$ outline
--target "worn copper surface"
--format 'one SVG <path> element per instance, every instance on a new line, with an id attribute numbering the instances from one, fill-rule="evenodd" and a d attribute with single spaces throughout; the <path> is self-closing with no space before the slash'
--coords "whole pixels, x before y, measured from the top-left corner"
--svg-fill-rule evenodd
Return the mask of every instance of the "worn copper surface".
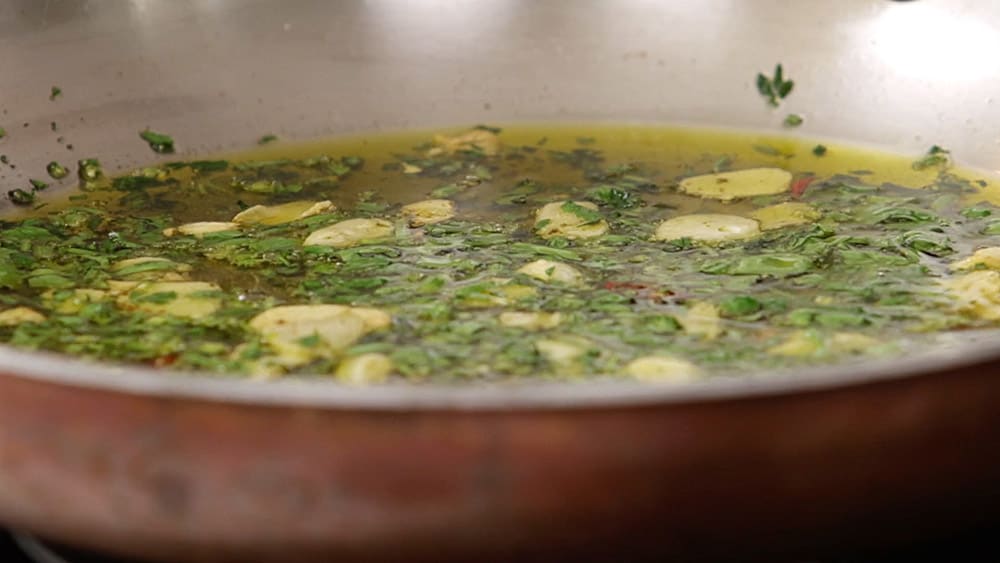
<path id="1" fill-rule="evenodd" d="M 71 543 L 162 560 L 283 561 L 291 548 L 301 559 L 428 559 L 560 553 L 592 556 L 627 551 L 686 556 L 763 556 L 904 540 L 912 534 L 943 531 L 975 522 L 995 510 L 1000 471 L 996 444 L 1000 435 L 1000 391 L 992 365 L 958 372 L 820 392 L 663 406 L 476 412 L 437 410 L 385 411 L 264 407 L 139 396 L 0 377 L 0 521 Z"/>

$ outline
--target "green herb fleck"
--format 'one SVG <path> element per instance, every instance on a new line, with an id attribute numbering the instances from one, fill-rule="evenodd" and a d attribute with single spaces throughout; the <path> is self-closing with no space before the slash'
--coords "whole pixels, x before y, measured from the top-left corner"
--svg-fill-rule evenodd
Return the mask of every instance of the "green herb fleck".
<path id="1" fill-rule="evenodd" d="M 596 203 L 618 209 L 626 209 L 636 207 L 642 203 L 641 199 L 633 196 L 630 192 L 624 190 L 614 185 L 604 185 L 591 189 L 588 193 L 588 198 Z"/>
<path id="2" fill-rule="evenodd" d="M 556 258 L 561 260 L 578 261 L 584 259 L 579 254 L 570 250 L 520 242 L 511 243 L 509 249 L 514 252 L 521 252 Z"/>
<path id="3" fill-rule="evenodd" d="M 313 334 L 303 337 L 298 340 L 299 344 L 305 347 L 312 348 L 319 346 L 323 341 L 317 333 L 313 333 Z"/>
<path id="4" fill-rule="evenodd" d="M 34 194 L 23 189 L 17 188 L 7 192 L 9 200 L 16 205 L 27 206 L 25 205 L 30 205 L 34 202 L 35 198 Z"/>
<path id="5" fill-rule="evenodd" d="M 971 208 L 966 208 L 961 211 L 961 215 L 969 219 L 978 219 L 987 217 L 992 215 L 992 211 L 989 209 L 981 207 L 969 207 Z"/>
<path id="6" fill-rule="evenodd" d="M 603 218 L 600 213 L 571 201 L 567 201 L 560 207 L 564 211 L 570 213 L 578 217 L 585 223 L 582 224 L 591 224 L 601 221 Z"/>
<path id="7" fill-rule="evenodd" d="M 159 133 L 146 129 L 139 133 L 140 138 L 147 142 L 152 150 L 157 153 L 164 154 L 175 153 L 174 140 L 168 135 Z"/>
<path id="8" fill-rule="evenodd" d="M 794 156 L 794 154 L 785 152 L 777 148 L 770 145 L 760 144 L 756 144 L 751 146 L 754 151 L 767 156 L 790 158 Z"/>
<path id="9" fill-rule="evenodd" d="M 29 179 L 29 182 L 32 186 L 33 191 L 43 190 L 49 187 L 49 184 L 43 181 L 36 179 Z"/>
<path id="10" fill-rule="evenodd" d="M 260 145 L 265 145 L 277 141 L 278 137 L 274 134 L 265 134 L 258 139 L 257 144 Z"/>
<path id="11" fill-rule="evenodd" d="M 778 277 L 786 277 L 802 274 L 813 268 L 813 260 L 805 256 L 793 254 L 776 254 L 771 254 L 746 256 L 707 262 L 701 266 L 700 271 L 705 273 L 714 274 L 741 275 L 768 275 Z"/>
<path id="12" fill-rule="evenodd" d="M 934 144 L 928 151 L 926 155 L 912 164 L 913 170 L 923 170 L 934 167 L 948 167 L 951 163 L 950 151 Z"/>
<path id="13" fill-rule="evenodd" d="M 52 86 L 50 90 L 49 101 L 53 101 L 60 96 L 61 96 L 62 92 L 61 88 L 57 86 Z"/>
<path id="14" fill-rule="evenodd" d="M 719 309 L 721 314 L 726 317 L 740 317 L 752 314 L 760 311 L 763 307 L 760 301 L 752 297 L 746 296 L 735 296 L 726 299 L 719 304 Z"/>
<path id="15" fill-rule="evenodd" d="M 177 298 L 178 294 L 173 291 L 160 291 L 162 292 L 142 293 L 134 293 L 129 297 L 130 301 L 137 303 L 164 304 L 169 303 Z"/>
<path id="16" fill-rule="evenodd" d="M 199 160 L 195 161 L 172 162 L 164 164 L 164 168 L 173 169 L 188 168 L 196 172 L 202 173 L 207 172 L 216 172 L 226 170 L 229 166 L 229 162 L 225 160 Z"/>
<path id="17" fill-rule="evenodd" d="M 804 119 L 801 115 L 792 113 L 787 115 L 784 120 L 783 123 L 784 126 L 792 128 L 797 127 L 803 124 Z"/>
<path id="18" fill-rule="evenodd" d="M 86 159 L 82 159 L 78 161 L 78 176 L 81 181 L 85 182 L 91 182 L 101 177 L 103 173 L 101 166 L 98 160 L 94 158 L 90 158 Z"/>
<path id="19" fill-rule="evenodd" d="M 724 155 L 718 159 L 713 163 L 712 172 L 716 174 L 727 171 L 731 168 L 732 164 L 732 158 Z"/>
<path id="20" fill-rule="evenodd" d="M 826 146 L 821 144 L 818 144 L 812 148 L 812 154 L 818 157 L 822 157 L 826 155 L 828 150 Z"/>

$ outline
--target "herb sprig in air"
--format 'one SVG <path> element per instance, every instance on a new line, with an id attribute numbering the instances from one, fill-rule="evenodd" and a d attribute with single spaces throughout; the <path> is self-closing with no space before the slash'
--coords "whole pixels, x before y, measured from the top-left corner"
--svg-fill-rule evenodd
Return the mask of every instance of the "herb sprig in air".
<path id="1" fill-rule="evenodd" d="M 794 85 L 794 81 L 784 79 L 782 64 L 778 63 L 775 68 L 773 77 L 769 77 L 762 73 L 758 73 L 756 80 L 757 88 L 759 92 L 766 100 L 770 106 L 775 107 L 779 105 L 780 101 L 789 95 L 793 89 Z"/>
<path id="2" fill-rule="evenodd" d="M 951 163 L 951 158 L 950 151 L 934 144 L 923 157 L 912 163 L 912 168 L 919 171 L 934 167 L 947 168 Z"/>

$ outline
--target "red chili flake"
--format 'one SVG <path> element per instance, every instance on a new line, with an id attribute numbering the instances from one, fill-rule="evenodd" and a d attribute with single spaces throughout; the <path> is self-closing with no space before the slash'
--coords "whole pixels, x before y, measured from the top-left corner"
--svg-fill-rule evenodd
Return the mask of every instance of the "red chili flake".
<path id="1" fill-rule="evenodd" d="M 791 185 L 791 192 L 794 198 L 801 196 L 816 178 L 815 176 L 804 176 L 794 180 Z"/>
<path id="2" fill-rule="evenodd" d="M 153 366 L 158 368 L 163 367 L 167 367 L 175 363 L 179 357 L 179 354 L 175 353 L 171 353 L 154 359 L 152 362 Z"/>
<path id="3" fill-rule="evenodd" d="M 615 291 L 616 290 L 644 290 L 649 288 L 648 284 L 633 282 L 623 282 L 607 281 L 604 285 L 604 289 Z"/>

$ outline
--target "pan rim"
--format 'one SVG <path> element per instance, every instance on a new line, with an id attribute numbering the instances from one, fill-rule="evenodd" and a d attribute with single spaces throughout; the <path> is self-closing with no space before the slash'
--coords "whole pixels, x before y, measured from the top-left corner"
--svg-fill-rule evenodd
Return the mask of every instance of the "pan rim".
<path id="1" fill-rule="evenodd" d="M 724 375 L 695 382 L 654 384 L 621 379 L 580 382 L 551 382 L 529 381 L 507 384 L 396 383 L 379 386 L 355 387 L 312 376 L 286 377 L 269 381 L 193 371 L 162 371 L 150 367 L 87 361 L 49 352 L 23 351 L 0 344 L 0 377 L 11 377 L 78 388 L 150 397 L 276 407 L 298 407 L 347 410 L 509 410 L 635 407 L 760 398 L 830 391 L 932 375 L 947 376 L 950 370 L 986 367 L 1000 359 L 1000 334 L 994 334 L 957 345 L 944 346 L 900 358 L 834 364 L 747 375 Z"/>

